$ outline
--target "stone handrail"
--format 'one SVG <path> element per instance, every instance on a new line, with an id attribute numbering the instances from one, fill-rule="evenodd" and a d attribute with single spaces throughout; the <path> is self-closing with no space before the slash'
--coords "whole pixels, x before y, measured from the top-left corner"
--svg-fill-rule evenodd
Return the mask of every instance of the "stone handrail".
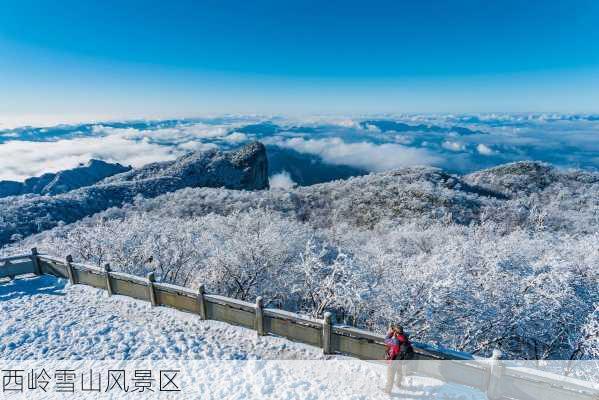
<path id="1" fill-rule="evenodd" d="M 111 271 L 108 265 L 102 268 L 73 262 L 69 255 L 63 259 L 39 253 L 33 248 L 31 254 L 19 255 L 0 258 L 0 278 L 12 278 L 26 274 L 48 274 L 68 280 L 73 284 L 84 284 L 107 290 L 110 295 L 123 295 L 150 302 L 156 306 L 168 306 L 179 310 L 198 314 L 200 318 L 221 321 L 255 330 L 260 335 L 275 335 L 322 348 L 325 354 L 341 354 L 366 360 L 383 360 L 384 354 L 383 335 L 351 327 L 333 324 L 329 312 L 323 320 L 279 309 L 263 308 L 262 299 L 258 298 L 255 304 L 218 295 L 206 294 L 203 285 L 196 291 L 183 287 L 155 281 L 153 272 L 144 278 L 124 273 Z M 486 393 L 489 399 L 511 398 L 525 400 L 539 398 L 538 393 L 543 393 L 543 399 L 599 400 L 599 388 L 591 383 L 533 369 L 511 367 L 503 364 L 497 352 L 492 359 L 476 359 L 469 354 L 436 348 L 428 345 L 415 343 L 416 360 L 411 367 L 412 372 L 479 389 Z M 447 368 L 439 366 L 438 360 L 445 360 Z"/>

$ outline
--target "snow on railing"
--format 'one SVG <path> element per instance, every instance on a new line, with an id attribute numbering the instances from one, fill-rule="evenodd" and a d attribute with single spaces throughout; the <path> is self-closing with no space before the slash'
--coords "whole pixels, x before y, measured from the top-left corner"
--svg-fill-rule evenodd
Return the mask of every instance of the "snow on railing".
<path id="1" fill-rule="evenodd" d="M 37 249 L 33 248 L 30 254 L 8 256 L 0 258 L 0 278 L 7 278 L 12 279 L 16 276 L 31 273 L 40 273 Z"/>
<path id="2" fill-rule="evenodd" d="M 197 291 L 167 283 L 155 282 L 152 272 L 145 278 L 119 272 L 113 272 L 107 263 L 103 268 L 73 262 L 72 257 L 60 258 L 38 253 L 35 248 L 28 254 L 0 258 L 0 278 L 11 278 L 25 274 L 48 274 L 67 279 L 73 284 L 84 284 L 107 290 L 109 295 L 123 295 L 151 302 L 153 306 L 165 306 L 198 314 L 201 318 L 221 321 L 256 330 L 258 335 L 275 335 L 322 348 L 325 354 L 343 354 L 366 360 L 382 360 L 384 356 L 384 336 L 375 333 L 332 323 L 329 312 L 322 320 L 279 309 L 263 308 L 262 298 L 258 298 L 255 304 L 218 295 L 206 294 L 202 284 Z M 425 344 L 415 343 L 416 361 L 409 361 L 411 372 L 441 379 L 448 382 L 470 386 L 484 391 L 489 399 L 548 399 L 599 400 L 599 388 L 591 383 L 533 369 L 506 365 L 500 359 L 500 353 L 494 352 L 492 359 L 477 359 L 466 353 L 436 348 Z"/>

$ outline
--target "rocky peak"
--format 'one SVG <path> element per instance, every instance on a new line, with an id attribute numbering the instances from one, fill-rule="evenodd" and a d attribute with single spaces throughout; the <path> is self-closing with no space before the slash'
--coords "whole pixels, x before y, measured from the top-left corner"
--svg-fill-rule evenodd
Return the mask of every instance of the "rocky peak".
<path id="1" fill-rule="evenodd" d="M 244 185 L 254 186 L 258 189 L 265 189 L 269 188 L 268 171 L 268 161 L 265 146 L 260 142 L 254 142 L 247 145 L 235 153 L 230 153 L 231 161 L 233 165 L 243 170 L 243 175 L 240 182 Z"/>
<path id="2" fill-rule="evenodd" d="M 41 196 L 33 198 L 13 198 L 15 201 L 4 200 L 3 219 L 0 219 L 0 247 L 9 242 L 12 235 L 16 234 L 25 237 L 37 231 L 55 227 L 59 222 L 70 223 L 112 207 L 121 207 L 134 201 L 136 197 L 153 198 L 160 195 L 189 187 L 204 187 L 246 190 L 260 190 L 268 188 L 267 160 L 265 146 L 255 141 L 236 151 L 224 152 L 214 150 L 194 152 L 183 156 L 173 161 L 154 163 L 109 177 L 95 184 L 53 196 Z M 64 191 L 65 185 L 59 185 L 60 182 L 76 182 L 63 173 L 53 187 Z"/>
<path id="3" fill-rule="evenodd" d="M 100 184 L 109 184 L 138 181 L 159 178 L 164 179 L 175 178 L 179 180 L 181 187 L 224 187 L 230 189 L 260 190 L 269 188 L 268 175 L 268 165 L 265 146 L 259 142 L 253 142 L 235 151 L 225 152 L 214 150 L 191 152 L 171 161 L 153 163 L 103 180 Z"/>

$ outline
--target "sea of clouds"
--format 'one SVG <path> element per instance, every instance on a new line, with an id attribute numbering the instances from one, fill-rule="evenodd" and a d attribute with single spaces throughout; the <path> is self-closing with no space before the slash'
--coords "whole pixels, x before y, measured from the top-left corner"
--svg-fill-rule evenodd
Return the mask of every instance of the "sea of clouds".
<path id="1" fill-rule="evenodd" d="M 482 115 L 392 115 L 360 117 L 319 117 L 301 118 L 231 116 L 219 118 L 94 123 L 37 128 L 28 127 L 0 130 L 0 180 L 23 180 L 29 177 L 73 167 L 92 158 L 136 166 L 155 161 L 169 160 L 190 151 L 218 148 L 231 149 L 253 140 L 260 140 L 267 144 L 270 152 L 280 149 L 319 158 L 325 164 L 352 167 L 365 172 L 376 172 L 414 165 L 434 165 L 460 174 L 517 160 L 540 160 L 565 168 L 599 169 L 599 115 L 525 114 L 487 114 Z M 293 175 L 280 166 L 270 171 L 278 187 L 294 186 Z"/>

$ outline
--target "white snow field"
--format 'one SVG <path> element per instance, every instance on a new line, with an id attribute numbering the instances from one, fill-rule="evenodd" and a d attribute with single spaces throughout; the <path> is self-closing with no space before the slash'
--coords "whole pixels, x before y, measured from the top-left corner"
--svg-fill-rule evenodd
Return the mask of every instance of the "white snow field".
<path id="1" fill-rule="evenodd" d="M 67 368 L 79 371 L 104 371 L 119 368 L 129 371 L 144 366 L 158 374 L 158 369 L 180 369 L 179 383 L 182 392 L 174 393 L 155 391 L 151 397 L 190 399 L 382 399 L 390 398 L 379 389 L 384 385 L 385 365 L 339 357 L 324 358 L 320 349 L 271 336 L 258 338 L 254 331 L 215 321 L 201 321 L 198 316 L 162 307 L 153 308 L 147 303 L 120 296 L 108 297 L 105 291 L 82 285 L 70 285 L 67 281 L 47 276 L 0 282 L 0 370 L 41 368 L 52 369 Z M 433 379 L 413 376 L 405 378 L 403 388 L 395 388 L 391 398 L 467 400 L 486 399 L 482 392 L 462 386 L 447 384 Z M 114 392 L 94 393 L 76 391 L 68 394 L 53 392 L 50 385 L 47 392 L 30 392 L 0 393 L 8 398 L 119 398 L 136 393 Z"/>

